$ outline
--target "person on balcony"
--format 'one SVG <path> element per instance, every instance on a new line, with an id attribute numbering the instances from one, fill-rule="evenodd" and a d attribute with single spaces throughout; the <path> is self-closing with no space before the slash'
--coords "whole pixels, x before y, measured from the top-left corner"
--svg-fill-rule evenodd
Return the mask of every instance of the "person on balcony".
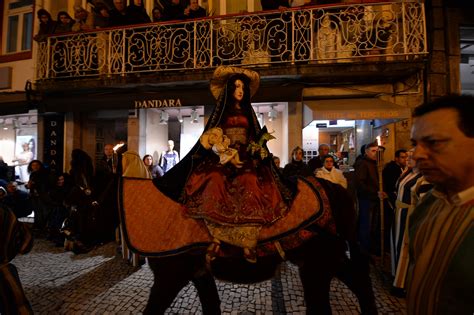
<path id="1" fill-rule="evenodd" d="M 74 9 L 74 15 L 76 22 L 72 27 L 72 31 L 77 32 L 92 30 L 94 27 L 94 18 L 92 14 L 85 9 L 80 6 L 75 6 Z"/>
<path id="2" fill-rule="evenodd" d="M 160 8 L 159 7 L 155 7 L 152 11 L 152 18 L 153 22 L 159 22 L 163 21 L 163 14 Z"/>
<path id="3" fill-rule="evenodd" d="M 57 24 L 52 18 L 50 13 L 44 9 L 41 9 L 37 11 L 37 16 L 40 22 L 39 32 L 33 37 L 34 40 L 38 42 L 43 42 L 47 40 L 47 36 L 53 34 L 54 34 L 55 29 Z"/>
<path id="4" fill-rule="evenodd" d="M 72 32 L 72 28 L 75 23 L 74 19 L 65 11 L 59 11 L 57 17 L 57 24 L 55 29 L 54 34 L 60 34 Z"/>
<path id="5" fill-rule="evenodd" d="M 171 2 L 165 4 L 163 12 L 163 20 L 166 21 L 178 20 L 182 20 L 185 18 L 184 13 L 184 8 L 181 3 L 180 0 L 171 0 Z"/>
<path id="6" fill-rule="evenodd" d="M 126 9 L 125 0 L 114 0 L 113 3 L 114 7 L 110 12 L 109 22 L 111 27 L 122 26 L 128 25 L 131 24 L 128 17 L 126 13 Z"/>
<path id="7" fill-rule="evenodd" d="M 94 28 L 105 28 L 110 26 L 110 11 L 104 2 L 96 2 L 96 4 L 92 13 L 93 13 L 94 17 Z"/>
<path id="8" fill-rule="evenodd" d="M 185 20 L 186 19 L 193 19 L 205 17 L 207 16 L 207 13 L 205 9 L 199 5 L 198 0 L 190 0 L 190 4 L 189 5 L 184 11 Z"/>
<path id="9" fill-rule="evenodd" d="M 130 24 L 138 24 L 151 23 L 151 20 L 146 11 L 144 5 L 143 0 L 133 0 L 131 4 L 126 8 L 126 15 Z"/>

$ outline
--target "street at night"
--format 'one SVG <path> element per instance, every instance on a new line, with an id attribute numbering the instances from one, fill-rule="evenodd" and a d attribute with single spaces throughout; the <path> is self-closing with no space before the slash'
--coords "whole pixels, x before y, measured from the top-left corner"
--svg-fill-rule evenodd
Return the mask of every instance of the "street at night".
<path id="1" fill-rule="evenodd" d="M 115 243 L 109 243 L 97 248 L 86 254 L 76 255 L 52 244 L 44 239 L 36 239 L 33 251 L 23 256 L 18 256 L 11 262 L 17 266 L 26 294 L 32 305 L 35 314 L 140 314 L 145 307 L 153 280 L 153 275 L 147 264 L 136 269 L 122 259 Z M 302 288 L 296 266 L 289 264 L 282 264 L 281 277 L 253 285 L 241 285 L 217 281 L 223 314 L 305 314 L 305 306 Z M 372 278 L 379 314 L 404 314 L 405 304 L 404 300 L 389 295 L 390 284 L 378 269 L 372 268 Z M 356 297 L 339 280 L 333 280 L 330 294 L 333 314 L 360 314 Z M 183 289 L 168 310 L 166 314 L 201 314 L 200 304 L 195 288 L 190 284 Z"/>

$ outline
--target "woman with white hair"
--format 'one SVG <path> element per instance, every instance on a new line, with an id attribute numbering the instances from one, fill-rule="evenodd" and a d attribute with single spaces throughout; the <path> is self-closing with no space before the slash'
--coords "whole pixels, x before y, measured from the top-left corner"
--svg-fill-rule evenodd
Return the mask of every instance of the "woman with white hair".
<path id="1" fill-rule="evenodd" d="M 330 155 L 326 155 L 323 159 L 323 167 L 316 169 L 315 174 L 316 177 L 321 178 L 340 185 L 345 188 L 347 188 L 347 181 L 342 172 L 342 171 L 334 167 L 335 161 L 334 157 Z"/>

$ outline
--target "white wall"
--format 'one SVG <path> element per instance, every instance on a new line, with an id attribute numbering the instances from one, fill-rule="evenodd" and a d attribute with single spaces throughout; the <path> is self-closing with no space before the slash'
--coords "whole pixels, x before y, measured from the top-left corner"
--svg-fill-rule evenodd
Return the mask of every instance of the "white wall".
<path id="1" fill-rule="evenodd" d="M 153 110 L 147 110 L 146 115 L 146 129 L 145 154 L 151 154 L 156 164 L 158 162 L 161 152 L 167 149 L 168 131 L 168 125 L 163 125 L 158 122 L 160 122 L 159 111 Z"/>
<path id="2" fill-rule="evenodd" d="M 183 158 L 191 149 L 199 139 L 204 130 L 204 117 L 199 117 L 197 123 L 190 123 L 190 118 L 185 116 L 182 126 L 181 130 L 180 149 L 180 158 Z"/>

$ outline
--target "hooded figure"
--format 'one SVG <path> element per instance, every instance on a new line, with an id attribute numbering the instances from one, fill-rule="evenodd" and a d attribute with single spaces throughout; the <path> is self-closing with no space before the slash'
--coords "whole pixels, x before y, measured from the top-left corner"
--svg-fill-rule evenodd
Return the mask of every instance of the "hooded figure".
<path id="1" fill-rule="evenodd" d="M 256 72 L 245 69 L 222 66 L 217 68 L 211 81 L 211 92 L 217 100 L 217 105 L 210 117 L 200 140 L 185 158 L 162 177 L 154 180 L 155 185 L 165 194 L 184 205 L 184 212 L 191 217 L 204 220 L 214 240 L 208 250 L 208 260 L 218 254 L 220 241 L 243 248 L 245 258 L 252 263 L 256 261 L 255 248 L 260 230 L 262 226 L 271 224 L 287 214 L 293 193 L 284 185 L 263 139 L 269 136 L 265 128 L 261 129 L 249 99 L 256 91 L 259 85 L 259 77 Z M 235 163 L 232 158 L 223 160 L 218 150 L 214 150 L 209 144 L 206 137 L 213 128 L 220 128 L 230 141 L 228 149 L 237 150 L 239 162 Z"/>
<path id="2" fill-rule="evenodd" d="M 147 13 L 145 9 L 143 0 L 132 0 L 130 5 L 126 8 L 126 16 L 127 16 L 130 23 L 131 24 L 136 24 L 151 23 L 151 20 Z"/>
<path id="3" fill-rule="evenodd" d="M 52 19 L 51 15 L 48 11 L 44 9 L 40 9 L 37 13 L 37 16 L 40 22 L 39 31 L 33 38 L 36 41 L 41 42 L 46 41 L 48 35 L 50 35 L 54 33 L 56 26 L 56 22 Z"/>

